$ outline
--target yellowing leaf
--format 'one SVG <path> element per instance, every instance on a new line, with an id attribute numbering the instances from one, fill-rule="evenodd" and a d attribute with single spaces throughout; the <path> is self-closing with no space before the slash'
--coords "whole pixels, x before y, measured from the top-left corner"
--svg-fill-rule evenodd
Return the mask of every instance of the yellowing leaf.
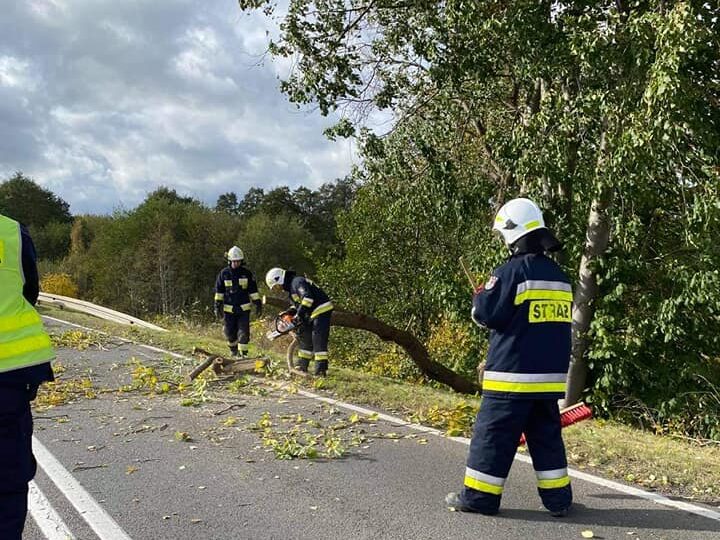
<path id="1" fill-rule="evenodd" d="M 593 538 L 595 537 L 593 531 L 589 530 L 584 530 L 586 531 L 582 531 L 581 534 L 583 538 Z"/>

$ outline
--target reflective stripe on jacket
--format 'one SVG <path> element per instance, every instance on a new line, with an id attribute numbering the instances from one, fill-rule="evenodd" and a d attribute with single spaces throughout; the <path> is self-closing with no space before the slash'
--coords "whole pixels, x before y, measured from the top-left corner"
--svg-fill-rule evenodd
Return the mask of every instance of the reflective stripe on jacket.
<path id="1" fill-rule="evenodd" d="M 40 316 L 34 308 L 23 296 L 24 275 L 23 277 L 21 254 L 22 243 L 19 223 L 5 216 L 0 215 L 0 289 L 1 293 L 0 298 L 0 373 L 48 362 L 55 356 L 49 336 L 45 331 Z"/>

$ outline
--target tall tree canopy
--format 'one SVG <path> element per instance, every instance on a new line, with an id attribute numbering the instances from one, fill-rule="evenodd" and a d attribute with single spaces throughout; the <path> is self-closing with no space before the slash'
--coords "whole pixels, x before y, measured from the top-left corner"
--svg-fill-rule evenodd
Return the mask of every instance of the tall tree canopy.
<path id="1" fill-rule="evenodd" d="M 387 262 L 399 295 L 382 309 L 393 317 L 406 318 L 411 311 L 420 330 L 454 303 L 460 304 L 450 257 L 462 251 L 476 260 L 497 260 L 501 250 L 480 239 L 500 203 L 522 194 L 536 198 L 567 247 L 563 261 L 575 284 L 573 360 L 567 398 L 572 402 L 588 391 L 596 404 L 609 410 L 644 411 L 667 424 L 681 411 L 710 411 L 694 418 L 685 415 L 689 431 L 720 434 L 716 403 L 720 346 L 720 282 L 717 237 L 720 220 L 720 5 L 702 0 L 586 1 L 489 0 L 485 1 L 290 0 L 288 12 L 281 14 L 280 37 L 268 48 L 273 55 L 293 58 L 295 68 L 281 86 L 293 102 L 318 105 L 322 112 L 340 111 L 345 116 L 330 135 L 357 135 L 363 148 L 362 188 L 341 232 L 348 253 L 339 270 L 356 278 L 345 283 L 347 297 L 363 303 L 371 270 Z M 395 119 L 390 133 L 376 134 L 362 128 L 365 117 L 384 110 Z M 273 16 L 275 1 L 239 0 L 242 9 L 260 9 Z M 469 243 L 449 244 L 451 232 L 466 230 Z M 424 308 L 403 310 L 402 303 L 423 297 Z M 394 241 L 384 241 L 382 225 Z M 369 294 L 368 307 L 378 305 Z"/>

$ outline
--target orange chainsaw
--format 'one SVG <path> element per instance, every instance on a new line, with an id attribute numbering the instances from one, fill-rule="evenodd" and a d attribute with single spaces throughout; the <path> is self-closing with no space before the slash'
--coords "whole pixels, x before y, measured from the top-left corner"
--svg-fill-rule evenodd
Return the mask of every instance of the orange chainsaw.
<path id="1" fill-rule="evenodd" d="M 294 319 L 297 312 L 294 307 L 278 314 L 274 321 L 274 330 L 269 331 L 266 335 L 266 338 L 272 341 L 297 329 L 302 325 Z"/>

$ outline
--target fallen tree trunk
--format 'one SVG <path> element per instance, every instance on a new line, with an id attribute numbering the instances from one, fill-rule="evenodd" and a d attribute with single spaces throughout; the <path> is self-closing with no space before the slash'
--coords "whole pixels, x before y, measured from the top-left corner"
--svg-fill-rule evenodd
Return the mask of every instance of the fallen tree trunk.
<path id="1" fill-rule="evenodd" d="M 203 371 L 212 366 L 214 372 L 218 375 L 230 373 L 239 373 L 254 372 L 256 369 L 256 362 L 257 358 L 246 358 L 232 359 L 212 354 L 201 348 L 195 347 L 192 354 L 202 355 L 207 358 L 189 373 L 188 380 L 191 381 L 198 377 Z"/>
<path id="2" fill-rule="evenodd" d="M 480 393 L 480 388 L 476 383 L 458 374 L 446 367 L 431 359 L 427 350 L 421 342 L 410 332 L 393 327 L 373 317 L 358 313 L 343 310 L 336 307 L 332 312 L 331 325 L 367 331 L 376 334 L 382 341 L 392 341 L 402 347 L 424 375 L 431 379 L 447 385 L 457 392 L 469 394 Z M 267 296 L 265 302 L 269 305 L 283 309 L 289 306 L 288 300 Z"/>

